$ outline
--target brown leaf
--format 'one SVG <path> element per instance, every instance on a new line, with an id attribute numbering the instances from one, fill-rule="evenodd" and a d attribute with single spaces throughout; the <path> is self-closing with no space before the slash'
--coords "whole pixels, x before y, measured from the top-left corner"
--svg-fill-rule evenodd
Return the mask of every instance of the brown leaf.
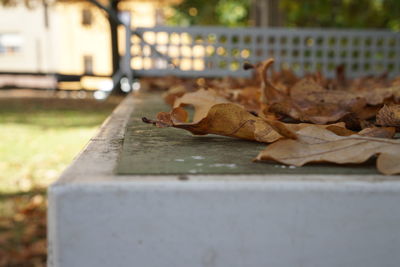
<path id="1" fill-rule="evenodd" d="M 223 103 L 229 103 L 230 101 L 218 95 L 214 90 L 209 90 L 201 89 L 197 91 L 192 93 L 186 93 L 181 97 L 176 99 L 173 106 L 175 108 L 186 105 L 192 105 L 195 109 L 195 113 L 193 118 L 193 122 L 196 122 L 207 116 L 207 114 L 211 107 L 216 104 Z"/>
<path id="2" fill-rule="evenodd" d="M 355 135 L 342 137 L 337 135 L 330 131 L 319 127 L 311 126 L 298 131 L 296 140 L 290 139 L 280 140 L 270 145 L 256 157 L 257 160 L 273 160 L 290 165 L 301 166 L 310 162 L 329 162 L 341 164 L 352 163 L 361 163 L 376 155 L 378 156 L 377 163 L 377 167 L 380 172 L 388 175 L 400 173 L 400 140 L 377 138 Z"/>
<path id="3" fill-rule="evenodd" d="M 359 114 L 351 113 L 347 114 L 347 115 L 340 119 L 340 121 L 345 123 L 346 127 L 347 128 L 351 130 L 358 131 L 359 131 L 362 129 L 372 127 L 374 126 L 374 123 L 361 118 Z M 364 110 L 367 109 L 369 108 L 364 108 Z M 375 117 L 375 113 L 373 116 Z M 363 112 L 362 110 L 361 113 Z"/>
<path id="4" fill-rule="evenodd" d="M 274 61 L 270 59 L 264 63 L 263 98 L 270 112 L 283 113 L 295 119 L 303 121 L 307 121 L 318 124 L 325 124 L 331 122 L 336 122 L 347 114 L 357 112 L 363 109 L 366 105 L 366 101 L 357 95 L 347 91 L 332 90 L 328 90 L 322 87 L 312 79 L 306 78 L 299 81 L 290 88 L 288 94 L 277 88 L 267 79 L 267 71 Z"/>
<path id="5" fill-rule="evenodd" d="M 353 93 L 339 90 L 328 90 L 323 88 L 314 81 L 310 79 L 301 80 L 291 88 L 290 95 L 294 105 L 296 105 L 297 109 L 301 111 L 301 120 L 308 121 L 319 124 L 324 124 L 337 121 L 349 113 L 356 113 L 364 108 L 366 104 L 365 100 Z"/>
<path id="6" fill-rule="evenodd" d="M 241 89 L 229 90 L 229 94 L 227 96 L 228 99 L 235 103 L 242 105 L 245 109 L 249 111 L 253 111 L 258 113 L 260 108 L 260 100 L 261 92 L 259 87 L 255 86 L 247 86 Z"/>
<path id="7" fill-rule="evenodd" d="M 186 93 L 186 88 L 182 85 L 178 85 L 176 86 L 170 87 L 167 92 L 164 93 L 163 96 L 165 102 L 170 105 L 173 106 L 174 103 L 176 99 L 182 96 Z"/>
<path id="8" fill-rule="evenodd" d="M 377 117 L 376 121 L 378 125 L 385 126 L 387 126 L 400 127 L 400 105 L 385 105 L 383 108 L 378 111 Z"/>
<path id="9" fill-rule="evenodd" d="M 345 123 L 341 122 L 333 124 L 327 125 L 325 126 L 327 127 L 322 127 L 336 134 L 336 135 L 343 136 L 349 136 L 357 133 L 355 132 L 350 130 L 345 127 Z M 319 125 L 314 125 L 317 126 Z"/>
<path id="10" fill-rule="evenodd" d="M 368 104 L 373 106 L 381 104 L 383 104 L 385 100 L 391 97 L 396 89 L 397 88 L 391 87 L 385 88 L 381 88 L 377 87 L 379 88 L 371 88 L 367 90 L 364 90 L 356 92 L 356 94 L 365 99 L 367 103 Z"/>
<path id="11" fill-rule="evenodd" d="M 360 121 L 365 120 L 367 120 L 375 117 L 377 113 L 380 108 L 380 106 L 365 106 L 365 107 L 359 110 L 358 110 L 356 114 L 354 114 Z"/>
<path id="12" fill-rule="evenodd" d="M 297 109 L 292 103 L 290 98 L 287 93 L 287 89 L 279 89 L 270 82 L 268 78 L 267 72 L 274 62 L 274 59 L 269 59 L 264 62 L 262 66 L 261 73 L 262 81 L 261 102 L 263 106 L 261 108 L 264 113 L 273 113 L 284 114 L 293 118 L 299 119 L 300 113 Z"/>
<path id="13" fill-rule="evenodd" d="M 272 127 L 264 120 L 252 114 L 239 105 L 232 103 L 225 99 L 217 95 L 215 91 L 202 89 L 192 93 L 187 93 L 175 101 L 174 107 L 171 112 L 161 112 L 157 114 L 157 120 L 155 121 L 143 118 L 143 122 L 147 123 L 151 123 L 161 128 L 166 127 L 172 127 L 184 129 L 196 135 L 214 134 L 233 137 L 262 142 L 272 142 L 282 137 L 282 136 L 272 129 Z M 194 105 L 195 111 L 192 122 L 188 122 L 188 113 L 181 107 L 185 105 Z"/>
<path id="14" fill-rule="evenodd" d="M 358 135 L 365 136 L 381 138 L 393 138 L 396 132 L 396 129 L 393 127 L 368 127 L 370 128 L 366 128 L 359 132 Z"/>
<path id="15" fill-rule="evenodd" d="M 297 135 L 296 132 L 297 132 L 304 128 L 311 126 L 313 126 L 326 129 L 333 132 L 334 133 L 341 136 L 348 136 L 356 133 L 350 130 L 346 129 L 345 124 L 346 123 L 341 122 L 333 124 L 322 125 L 318 125 L 306 123 L 292 124 L 285 123 L 275 120 L 267 120 L 265 119 L 271 126 L 273 129 L 283 136 L 290 139 L 297 139 Z"/>
<path id="16" fill-rule="evenodd" d="M 153 121 L 147 119 L 143 122 L 152 123 L 159 127 L 172 127 L 184 129 L 196 135 L 215 134 L 262 142 L 273 142 L 282 137 L 264 120 L 250 113 L 240 106 L 233 103 L 223 103 L 213 105 L 208 111 L 206 116 L 198 121 L 187 123 L 181 121 L 181 118 L 186 118 L 187 116 L 186 111 L 180 107 L 173 109 L 170 113 L 162 112 L 157 115 L 158 121 Z M 203 108 L 200 108 L 201 112 L 203 112 Z"/>

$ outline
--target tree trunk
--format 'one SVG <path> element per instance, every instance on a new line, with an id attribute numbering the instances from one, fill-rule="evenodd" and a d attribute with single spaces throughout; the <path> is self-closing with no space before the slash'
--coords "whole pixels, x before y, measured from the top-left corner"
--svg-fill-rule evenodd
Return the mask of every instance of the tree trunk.
<path id="1" fill-rule="evenodd" d="M 119 65 L 120 61 L 119 47 L 118 32 L 118 28 L 119 24 L 113 19 L 109 16 L 108 15 L 108 19 L 110 27 L 111 50 L 112 64 L 112 75 L 116 74 L 120 67 Z M 114 14 L 118 14 L 119 9 L 118 8 L 118 4 L 121 0 L 111 0 L 110 4 L 110 8 Z M 124 94 L 121 89 L 121 87 L 119 83 L 115 85 L 114 86 L 113 94 Z"/>
<path id="2" fill-rule="evenodd" d="M 279 0 L 252 0 L 251 5 L 251 17 L 253 21 L 253 26 L 262 27 L 268 27 L 283 26 L 283 15 L 279 7 Z"/>

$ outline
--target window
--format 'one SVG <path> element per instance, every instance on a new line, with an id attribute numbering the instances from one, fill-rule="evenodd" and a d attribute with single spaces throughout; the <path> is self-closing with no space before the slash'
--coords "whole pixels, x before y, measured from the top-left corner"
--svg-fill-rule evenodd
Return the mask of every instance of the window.
<path id="1" fill-rule="evenodd" d="M 17 33 L 3 33 L 5 34 L 0 34 L 0 55 L 3 54 L 14 54 L 20 52 L 22 47 L 23 39 L 21 35 Z"/>
<path id="2" fill-rule="evenodd" d="M 85 7 L 82 11 L 82 25 L 85 26 L 90 26 L 92 23 L 92 13 L 90 9 L 86 8 Z"/>
<path id="3" fill-rule="evenodd" d="M 90 55 L 86 55 L 83 57 L 84 63 L 84 73 L 87 74 L 93 74 L 93 57 Z"/>

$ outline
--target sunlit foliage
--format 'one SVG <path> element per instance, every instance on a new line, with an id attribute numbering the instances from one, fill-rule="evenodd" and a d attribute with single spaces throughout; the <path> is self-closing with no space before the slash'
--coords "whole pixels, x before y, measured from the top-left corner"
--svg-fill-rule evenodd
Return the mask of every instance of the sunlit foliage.
<path id="1" fill-rule="evenodd" d="M 398 31 L 400 30 L 400 1 L 396 0 L 334 0 L 322 1 L 304 0 L 300 1 L 288 0 L 281 0 L 281 7 L 285 15 L 286 25 L 294 27 L 324 27 L 347 28 L 387 28 Z"/>
<path id="2" fill-rule="evenodd" d="M 284 26 L 295 27 L 323 27 L 346 28 L 385 28 L 398 31 L 400 30 L 400 0 L 329 0 L 325 1 L 305 0 L 281 0 L 280 7 L 284 15 Z M 257 0 L 185 0 L 180 4 L 174 7 L 167 19 L 168 24 L 185 26 L 194 25 L 212 25 L 235 26 L 250 26 L 251 16 L 251 8 Z"/>
<path id="3" fill-rule="evenodd" d="M 175 25 L 189 26 L 190 25 L 213 25 L 236 26 L 244 26 L 248 24 L 250 4 L 250 0 L 187 0 L 173 7 L 173 12 L 167 19 L 168 24 Z"/>

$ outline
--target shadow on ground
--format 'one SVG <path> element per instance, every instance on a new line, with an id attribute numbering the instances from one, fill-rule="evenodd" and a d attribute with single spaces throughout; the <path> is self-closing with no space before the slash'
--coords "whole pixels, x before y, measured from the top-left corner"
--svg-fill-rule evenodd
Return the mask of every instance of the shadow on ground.
<path id="1" fill-rule="evenodd" d="M 0 266 L 46 266 L 47 245 L 46 236 L 46 210 L 47 206 L 46 189 L 47 185 L 56 179 L 65 168 L 84 146 L 122 98 L 113 98 L 102 102 L 92 99 L 80 99 L 60 98 L 55 94 L 32 91 L 24 93 L 12 91 L 6 92 L 1 90 L 0 99 L 0 259 Z"/>

